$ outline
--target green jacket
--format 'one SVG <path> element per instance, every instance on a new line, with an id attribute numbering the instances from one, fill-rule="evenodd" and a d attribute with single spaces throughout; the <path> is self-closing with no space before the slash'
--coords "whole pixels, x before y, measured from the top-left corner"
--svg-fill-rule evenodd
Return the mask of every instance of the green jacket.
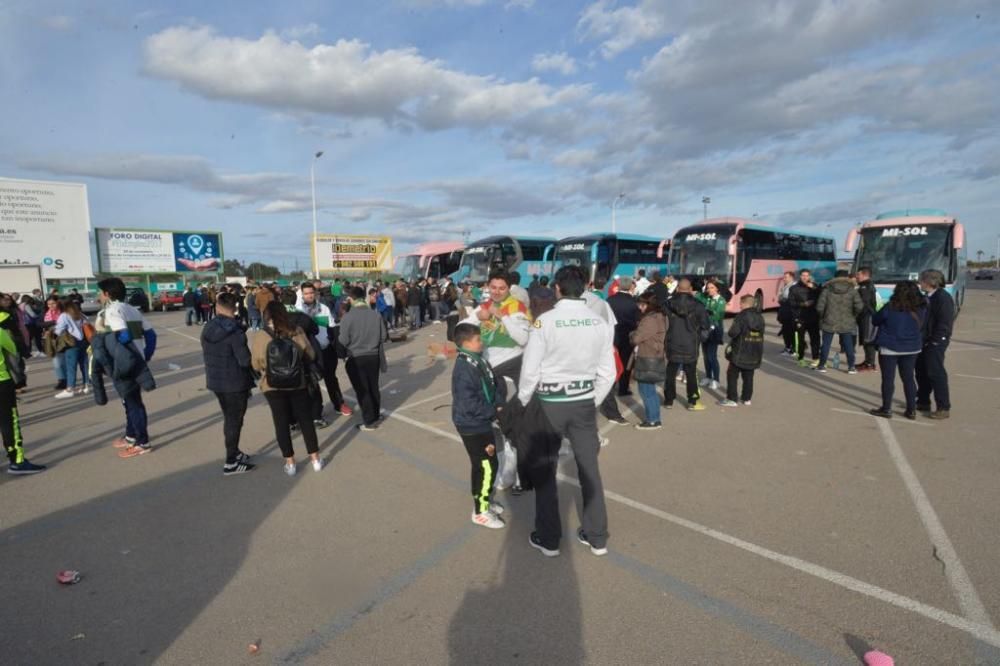
<path id="1" fill-rule="evenodd" d="M 710 323 L 714 324 L 718 324 L 722 323 L 725 317 L 726 307 L 726 301 L 721 296 L 717 298 L 710 298 L 704 293 L 700 292 L 695 295 L 695 299 L 704 305 L 709 317 Z"/>
<path id="2" fill-rule="evenodd" d="M 4 328 L 0 328 L 0 381 L 6 381 L 12 379 L 7 367 L 5 354 L 9 354 L 15 357 L 19 354 L 16 344 L 10 332 Z M 0 323 L 10 319 L 10 315 L 6 312 L 0 312 Z"/>
<path id="3" fill-rule="evenodd" d="M 855 332 L 857 328 L 857 316 L 864 310 L 864 304 L 859 293 L 850 279 L 846 278 L 834 278 L 824 285 L 816 304 L 816 308 L 821 330 L 825 332 L 842 334 Z"/>

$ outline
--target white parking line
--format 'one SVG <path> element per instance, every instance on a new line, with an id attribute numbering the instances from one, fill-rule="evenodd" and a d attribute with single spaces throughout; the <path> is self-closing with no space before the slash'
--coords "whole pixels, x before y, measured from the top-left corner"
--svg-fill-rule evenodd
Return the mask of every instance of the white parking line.
<path id="1" fill-rule="evenodd" d="M 186 334 L 179 331 L 172 327 L 165 329 L 178 335 L 194 341 L 200 343 L 200 339 Z"/>
<path id="2" fill-rule="evenodd" d="M 721 542 L 820 579 L 843 588 L 889 604 L 964 632 L 990 645 L 1000 648 L 1000 633 L 988 622 L 978 622 L 892 592 L 825 567 L 768 549 L 645 504 L 606 489 L 605 498 Z M 386 417 L 398 419 L 408 424 L 453 441 L 461 441 L 458 435 L 394 412 L 384 411 Z M 579 487 L 578 481 L 559 473 L 559 480 Z"/>
<path id="3" fill-rule="evenodd" d="M 839 408 L 829 408 L 833 411 L 846 414 L 859 415 L 871 418 L 882 420 L 881 417 L 876 417 L 866 412 Z M 934 427 L 934 424 L 905 420 L 899 422 L 909 425 L 913 425 L 925 427 Z"/>
<path id="4" fill-rule="evenodd" d="M 394 409 L 397 411 L 414 407 L 451 395 L 451 390 L 413 402 L 406 402 Z"/>
<path id="5" fill-rule="evenodd" d="M 965 617 L 978 624 L 993 629 L 992 622 L 967 573 L 915 473 L 909 463 L 889 423 L 883 419 L 878 419 L 878 426 L 889 453 L 910 495 L 938 556 L 945 566 L 945 573 Z"/>

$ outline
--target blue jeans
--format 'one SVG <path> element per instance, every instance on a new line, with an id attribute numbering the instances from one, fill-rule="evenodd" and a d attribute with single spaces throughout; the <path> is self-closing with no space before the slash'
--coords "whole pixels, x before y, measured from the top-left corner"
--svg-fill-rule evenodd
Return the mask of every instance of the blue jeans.
<path id="1" fill-rule="evenodd" d="M 65 353 L 57 353 L 53 359 L 53 368 L 57 381 L 62 382 L 66 382 L 66 364 Z"/>
<path id="2" fill-rule="evenodd" d="M 855 333 L 842 333 L 840 336 L 841 344 L 846 355 L 849 369 L 855 368 Z M 818 367 L 825 368 L 827 362 L 830 350 L 835 333 L 822 331 L 822 343 L 819 363 Z"/>
<path id="3" fill-rule="evenodd" d="M 702 344 L 704 361 L 706 377 L 711 380 L 719 381 L 720 377 L 720 365 L 718 359 L 718 350 L 719 344 L 715 342 L 706 342 Z"/>
<path id="4" fill-rule="evenodd" d="M 147 429 L 147 413 L 141 395 L 141 389 L 137 388 L 126 395 L 123 399 L 123 403 L 126 413 L 126 437 L 135 439 L 137 444 L 148 444 L 149 440 Z"/>
<path id="5" fill-rule="evenodd" d="M 185 321 L 187 326 L 192 326 L 197 318 L 196 307 L 187 307 L 186 312 Z"/>
<path id="6" fill-rule="evenodd" d="M 655 423 L 660 422 L 660 399 L 656 391 L 656 384 L 639 382 L 637 384 L 639 393 L 642 400 L 645 414 L 645 421 L 649 423 Z"/>
<path id="7" fill-rule="evenodd" d="M 86 348 L 81 341 L 75 346 L 66 349 L 64 353 L 65 370 L 64 368 L 66 383 L 68 389 L 73 389 L 76 384 L 76 371 L 79 366 L 83 386 L 88 384 L 87 359 Z"/>
<path id="8" fill-rule="evenodd" d="M 917 386 L 915 370 L 918 354 L 893 355 L 879 354 L 879 361 L 882 380 L 881 384 L 882 406 L 883 411 L 891 411 L 894 391 L 895 374 L 897 370 L 903 386 L 907 412 L 914 412 L 917 404 Z"/>

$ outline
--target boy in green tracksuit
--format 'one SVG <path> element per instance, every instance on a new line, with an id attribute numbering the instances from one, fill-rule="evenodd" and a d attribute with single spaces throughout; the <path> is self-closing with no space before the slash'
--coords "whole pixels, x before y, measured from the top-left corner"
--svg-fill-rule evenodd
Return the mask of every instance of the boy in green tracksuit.
<path id="1" fill-rule="evenodd" d="M 7 472 L 12 475 L 26 475 L 35 474 L 45 470 L 45 466 L 31 463 L 24 456 L 23 443 L 16 394 L 17 387 L 13 378 L 11 370 L 7 365 L 7 359 L 13 361 L 19 358 L 19 353 L 11 332 L 12 327 L 17 325 L 7 312 L 0 312 L 0 433 L 10 463 Z"/>

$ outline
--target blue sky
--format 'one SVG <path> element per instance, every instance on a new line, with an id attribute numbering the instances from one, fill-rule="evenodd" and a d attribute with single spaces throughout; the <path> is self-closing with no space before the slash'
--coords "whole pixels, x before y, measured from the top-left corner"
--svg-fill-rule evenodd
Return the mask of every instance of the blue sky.
<path id="1" fill-rule="evenodd" d="M 833 233 L 840 241 L 849 226 L 888 209 L 929 206 L 947 209 L 967 224 L 971 250 L 996 251 L 1000 165 L 1000 13 L 988 2 L 909 0 L 666 1 L 392 0 L 385 2 L 194 3 L 48 2 L 13 0 L 0 15 L 0 84 L 3 88 L 0 176 L 87 182 L 93 226 L 221 230 L 229 257 L 306 267 L 310 229 L 309 166 L 315 150 L 326 152 L 316 164 L 320 230 L 390 234 L 400 251 L 418 241 L 521 232 L 556 237 L 610 228 L 611 201 L 625 191 L 618 229 L 664 237 L 701 216 L 701 196 L 712 196 L 710 215 L 736 215 Z"/>

